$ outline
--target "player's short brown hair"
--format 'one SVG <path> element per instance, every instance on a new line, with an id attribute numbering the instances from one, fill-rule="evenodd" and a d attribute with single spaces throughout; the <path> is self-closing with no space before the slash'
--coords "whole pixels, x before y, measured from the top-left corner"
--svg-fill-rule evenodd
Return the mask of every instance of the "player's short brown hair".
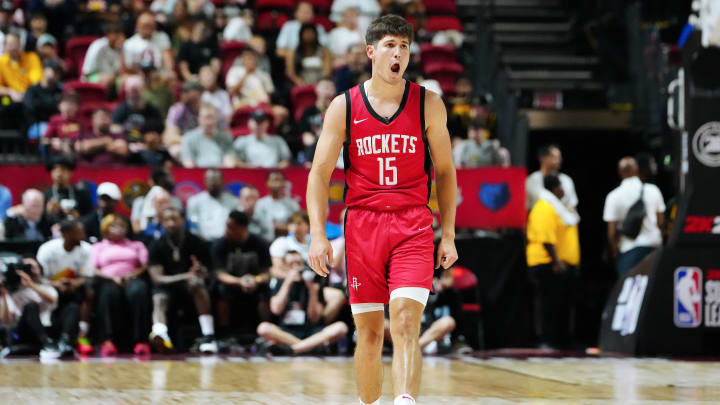
<path id="1" fill-rule="evenodd" d="M 402 17 L 392 14 L 388 14 L 374 20 L 367 29 L 365 38 L 366 44 L 375 46 L 381 39 L 387 35 L 406 37 L 412 43 L 414 36 L 414 30 L 412 25 Z"/>

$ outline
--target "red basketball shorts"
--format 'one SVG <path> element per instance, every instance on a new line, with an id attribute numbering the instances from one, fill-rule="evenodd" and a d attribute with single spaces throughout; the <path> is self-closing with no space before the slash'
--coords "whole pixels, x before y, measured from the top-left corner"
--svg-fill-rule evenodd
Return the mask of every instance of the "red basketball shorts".
<path id="1" fill-rule="evenodd" d="M 434 233 L 432 229 L 433 216 L 427 206 L 420 206 L 388 212 L 365 210 L 361 208 L 349 208 L 346 215 L 345 226 L 347 281 L 351 304 L 370 303 L 379 303 L 388 304 L 390 293 L 397 288 L 408 287 L 416 287 L 425 288 L 432 291 L 432 285 L 434 266 L 433 256 L 434 248 Z"/>

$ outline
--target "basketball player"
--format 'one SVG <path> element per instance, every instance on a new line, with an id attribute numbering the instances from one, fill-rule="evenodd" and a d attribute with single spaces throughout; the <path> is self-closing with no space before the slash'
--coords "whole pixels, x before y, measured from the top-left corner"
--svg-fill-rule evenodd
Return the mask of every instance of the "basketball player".
<path id="1" fill-rule="evenodd" d="M 345 225 L 347 271 L 351 306 L 358 334 L 354 365 L 361 404 L 379 404 L 383 375 L 381 360 L 384 324 L 384 305 L 389 303 L 391 330 L 394 347 L 392 371 L 395 405 L 413 405 L 419 389 L 422 360 L 418 342 L 422 313 L 432 286 L 433 268 L 449 267 L 458 259 L 453 239 L 457 187 L 444 104 L 438 95 L 404 79 L 403 74 L 408 64 L 413 33 L 412 26 L 400 16 L 388 15 L 375 19 L 366 32 L 366 52 L 372 63 L 372 78 L 335 98 L 327 111 L 308 182 L 307 201 L 311 224 L 310 266 L 320 275 L 326 276 L 329 272 L 326 262 L 332 260 L 333 253 L 325 233 L 330 177 L 342 147 L 345 162 L 347 211 Z M 436 262 L 433 266 L 433 218 L 427 205 L 430 192 L 430 167 L 434 165 L 443 231 Z"/>

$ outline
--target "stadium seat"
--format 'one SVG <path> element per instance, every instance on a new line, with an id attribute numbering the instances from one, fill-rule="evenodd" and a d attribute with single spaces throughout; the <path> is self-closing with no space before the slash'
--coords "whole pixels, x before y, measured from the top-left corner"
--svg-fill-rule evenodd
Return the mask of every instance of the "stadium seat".
<path id="1" fill-rule="evenodd" d="M 64 88 L 64 92 L 75 92 L 80 96 L 82 103 L 95 102 L 101 102 L 108 101 L 108 92 L 106 88 L 99 84 L 76 81 L 70 81 L 65 83 Z"/>
<path id="2" fill-rule="evenodd" d="M 318 24 L 322 26 L 328 33 L 334 28 L 334 24 L 333 23 L 327 16 L 321 15 L 316 15 L 314 20 L 315 24 Z"/>
<path id="3" fill-rule="evenodd" d="M 111 112 L 117 107 L 117 103 L 105 101 L 100 102 L 96 101 L 94 102 L 84 102 L 80 104 L 79 111 L 79 119 L 82 126 L 86 128 L 91 128 L 92 124 L 92 116 L 96 110 L 101 108 L 105 108 Z"/>
<path id="4" fill-rule="evenodd" d="M 435 62 L 427 65 L 424 71 L 433 79 L 438 81 L 445 96 L 448 96 L 454 94 L 455 84 L 457 78 L 463 71 L 463 66 L 456 62 Z"/>
<path id="5" fill-rule="evenodd" d="M 455 15 L 457 12 L 457 6 L 454 0 L 424 0 L 424 4 L 428 15 Z"/>
<path id="6" fill-rule="evenodd" d="M 441 46 L 433 45 L 429 43 L 420 44 L 420 61 L 422 69 L 425 70 L 426 66 L 433 63 L 442 62 L 457 62 L 457 57 L 455 48 L 451 45 L 445 45 Z"/>
<path id="7" fill-rule="evenodd" d="M 316 102 L 315 85 L 311 85 L 295 86 L 291 91 L 291 100 L 293 108 L 293 116 L 296 122 L 299 121 L 302 114 L 306 108 L 312 105 Z"/>
<path id="8" fill-rule="evenodd" d="M 274 10 L 285 9 L 291 12 L 296 8 L 296 2 L 292 0 L 256 0 L 255 4 L 255 8 L 260 11 L 269 10 Z"/>
<path id="9" fill-rule="evenodd" d="M 291 19 L 285 14 L 275 11 L 266 11 L 259 14 L 256 21 L 256 29 L 259 34 L 263 35 L 267 35 L 274 32 L 279 31 L 282 26 Z"/>
<path id="10" fill-rule="evenodd" d="M 67 69 L 66 76 L 72 78 L 77 78 L 81 75 L 81 71 L 85 55 L 89 46 L 99 37 L 91 36 L 79 36 L 77 37 L 73 37 L 68 40 L 65 47 L 65 62 Z"/>
<path id="11" fill-rule="evenodd" d="M 221 69 L 221 77 L 223 82 L 225 81 L 225 77 L 232 66 L 236 58 L 240 55 L 242 51 L 248 45 L 244 42 L 240 41 L 225 41 L 220 43 L 220 54 L 222 66 Z"/>
<path id="12" fill-rule="evenodd" d="M 425 30 L 433 32 L 449 30 L 455 30 L 461 32 L 463 31 L 462 25 L 458 18 L 454 16 L 432 16 L 428 18 L 425 26 Z"/>
<path id="13" fill-rule="evenodd" d="M 316 15 L 328 15 L 330 11 L 332 5 L 332 1 L 330 0 L 309 0 L 308 2 L 312 4 Z"/>

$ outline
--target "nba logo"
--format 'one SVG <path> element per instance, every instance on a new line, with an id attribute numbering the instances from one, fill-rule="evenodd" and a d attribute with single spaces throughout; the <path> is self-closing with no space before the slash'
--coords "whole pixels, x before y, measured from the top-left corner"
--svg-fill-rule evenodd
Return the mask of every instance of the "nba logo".
<path id="1" fill-rule="evenodd" d="M 688 328 L 694 328 L 700 326 L 702 319 L 702 307 L 701 303 L 702 291 L 702 270 L 696 267 L 678 267 L 674 274 L 674 322 L 677 327 Z"/>

